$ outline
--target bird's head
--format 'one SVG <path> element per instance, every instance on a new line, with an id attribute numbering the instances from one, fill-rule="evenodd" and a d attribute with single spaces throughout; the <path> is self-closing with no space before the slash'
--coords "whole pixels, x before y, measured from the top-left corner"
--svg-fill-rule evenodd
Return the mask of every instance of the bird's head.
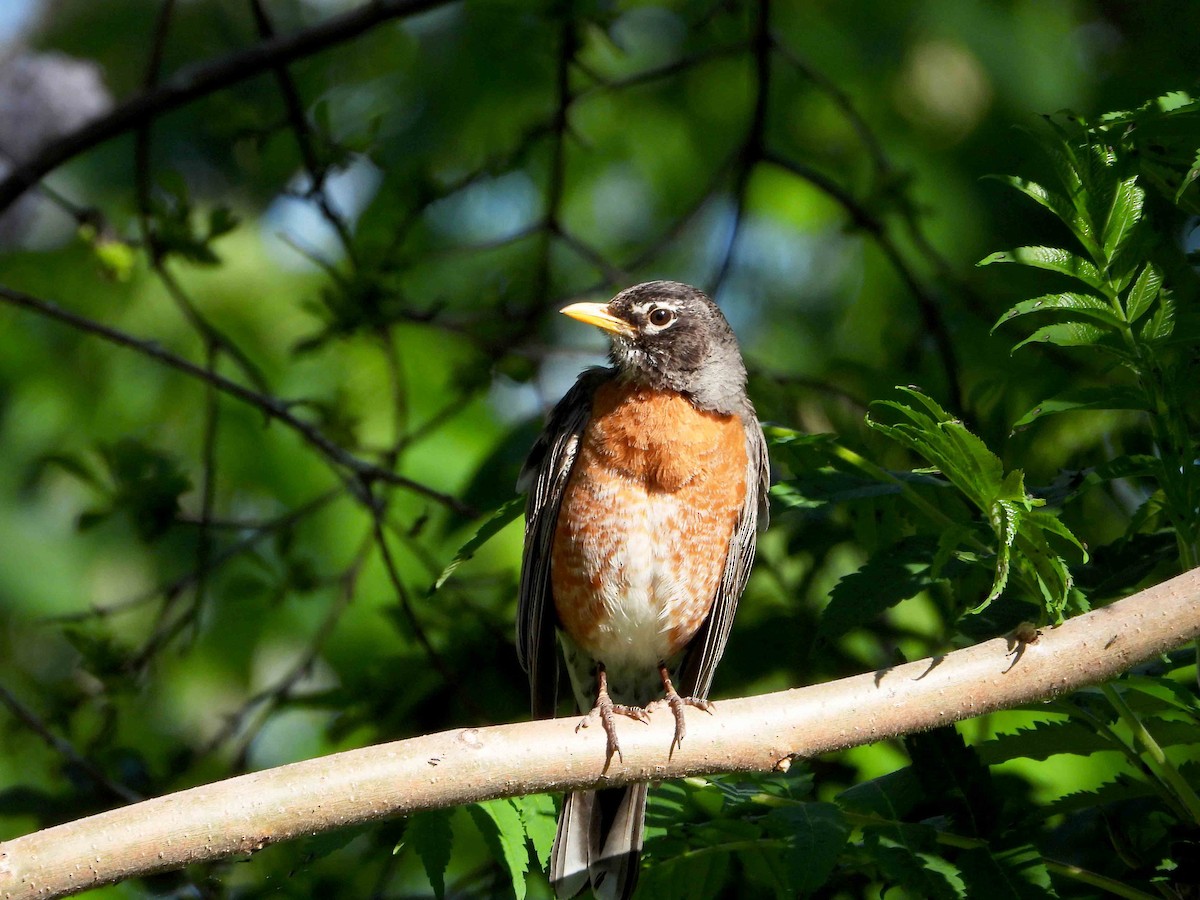
<path id="1" fill-rule="evenodd" d="M 564 314 L 607 331 L 611 341 L 610 357 L 623 378 L 651 388 L 671 390 L 686 395 L 696 407 L 723 413 L 739 412 L 744 402 L 746 373 L 735 336 L 720 309 L 701 290 L 679 282 L 659 281 L 642 283 L 621 292 L 607 303 L 576 303 L 562 309 Z"/>

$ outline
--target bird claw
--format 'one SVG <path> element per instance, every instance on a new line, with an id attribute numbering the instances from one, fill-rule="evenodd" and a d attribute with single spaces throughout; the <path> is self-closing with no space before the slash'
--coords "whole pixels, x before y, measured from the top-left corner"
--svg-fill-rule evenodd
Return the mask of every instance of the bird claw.
<path id="1" fill-rule="evenodd" d="M 675 720 L 675 732 L 671 747 L 681 747 L 683 738 L 686 734 L 686 721 L 684 713 L 684 707 L 689 706 L 700 709 L 710 714 L 715 707 L 713 703 L 707 699 L 695 697 L 682 697 L 672 688 L 668 689 L 664 697 L 654 701 L 646 709 L 652 709 L 666 706 L 670 708 Z"/>
<path id="2" fill-rule="evenodd" d="M 615 723 L 615 715 L 622 715 L 648 724 L 650 720 L 647 710 L 640 707 L 614 704 L 605 689 L 598 694 L 596 705 L 576 726 L 576 732 L 591 725 L 596 719 L 601 722 L 607 738 L 606 758 L 611 760 L 615 756 L 623 761 L 623 757 L 620 750 Z"/>

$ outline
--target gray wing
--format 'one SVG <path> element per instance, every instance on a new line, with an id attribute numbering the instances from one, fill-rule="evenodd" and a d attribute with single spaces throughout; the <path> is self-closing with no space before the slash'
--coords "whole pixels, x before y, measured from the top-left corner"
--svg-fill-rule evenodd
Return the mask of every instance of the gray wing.
<path id="1" fill-rule="evenodd" d="M 752 405 L 747 401 L 742 417 L 746 432 L 748 464 L 746 496 L 727 550 L 726 563 L 712 608 L 705 623 L 688 646 L 680 670 L 680 690 L 683 695 L 704 698 L 709 692 L 716 666 L 723 654 L 729 637 L 738 602 L 748 580 L 755 554 L 758 530 L 766 528 L 768 516 L 769 463 L 765 439 Z"/>
<path id="2" fill-rule="evenodd" d="M 551 550 L 561 501 L 591 409 L 592 397 L 598 385 L 612 376 L 615 371 L 605 368 L 592 368 L 583 373 L 572 388 L 554 408 L 543 431 L 535 443 L 518 479 L 518 490 L 527 490 L 525 537 L 519 591 L 517 623 L 517 648 L 519 659 L 530 680 L 532 711 L 535 718 L 552 717 L 556 709 L 559 668 L 556 640 L 556 616 L 551 592 L 550 573 Z"/>

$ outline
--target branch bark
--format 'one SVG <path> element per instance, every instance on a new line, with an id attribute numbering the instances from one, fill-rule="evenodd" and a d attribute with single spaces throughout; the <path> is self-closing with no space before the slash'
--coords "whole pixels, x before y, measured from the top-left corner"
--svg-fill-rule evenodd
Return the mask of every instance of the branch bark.
<path id="1" fill-rule="evenodd" d="M 1043 699 L 1105 680 L 1200 636 L 1200 568 L 1127 598 L 1043 632 L 1032 643 L 1000 638 L 945 655 L 810 687 L 719 703 L 712 716 L 689 709 L 688 736 L 683 747 L 668 755 L 674 725 L 670 715 L 654 715 L 649 726 L 622 722 L 622 758 L 604 764 L 605 737 L 599 728 L 575 732 L 575 718 L 456 730 L 328 756 L 239 777 L 120 808 L 0 843 L 0 899 L 59 897 L 131 877 L 254 852 L 270 844 L 387 817 L 499 797 L 724 772 L 768 771 L 788 767 L 790 760 L 868 743 Z"/>
<path id="2" fill-rule="evenodd" d="M 263 41 L 249 48 L 216 60 L 185 68 L 160 85 L 132 96 L 103 116 L 48 144 L 33 157 L 16 165 L 0 183 L 0 212 L 5 209 L 43 177 L 64 163 L 113 138 L 130 131 L 190 102 L 356 37 L 387 20 L 414 15 L 446 4 L 454 0 L 370 0 L 361 6 L 301 31 Z"/>

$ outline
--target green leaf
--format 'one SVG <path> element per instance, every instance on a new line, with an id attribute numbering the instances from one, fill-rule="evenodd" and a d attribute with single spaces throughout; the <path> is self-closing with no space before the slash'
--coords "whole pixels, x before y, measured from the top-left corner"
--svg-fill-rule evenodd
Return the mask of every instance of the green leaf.
<path id="1" fill-rule="evenodd" d="M 935 581 L 929 571 L 936 548 L 935 540 L 922 537 L 912 537 L 872 555 L 859 570 L 843 577 L 831 591 L 829 604 L 821 614 L 817 635 L 826 639 L 833 639 L 856 627 L 865 625 L 885 610 L 921 592 Z"/>
<path id="2" fill-rule="evenodd" d="M 476 532 L 459 550 L 451 561 L 443 570 L 426 593 L 426 598 L 432 597 L 446 582 L 460 565 L 469 559 L 489 540 L 519 516 L 524 507 L 524 497 L 516 497 L 506 502 L 487 519 Z"/>
<path id="3" fill-rule="evenodd" d="M 512 799 L 520 817 L 525 834 L 533 845 L 536 857 L 543 868 L 547 867 L 556 830 L 556 811 L 552 796 L 545 794 L 534 794 Z"/>
<path id="4" fill-rule="evenodd" d="M 1064 347 L 1090 346 L 1097 345 L 1109 332 L 1097 326 L 1079 322 L 1062 322 L 1041 327 L 1026 338 L 1013 346 L 1014 351 L 1031 343 L 1048 343 Z M 1111 352 L 1117 352 L 1109 347 L 1103 347 Z"/>
<path id="5" fill-rule="evenodd" d="M 917 896 L 937 900 L 965 900 L 967 893 L 961 873 L 953 863 L 935 853 L 934 831 L 930 826 L 895 823 L 887 826 L 870 826 L 864 828 L 864 847 L 888 881 L 915 891 Z"/>
<path id="6" fill-rule="evenodd" d="M 710 900 L 720 896 L 729 876 L 731 852 L 717 848 L 663 860 L 649 866 L 642 874 L 636 896 L 652 898 L 656 900 Z"/>
<path id="7" fill-rule="evenodd" d="M 1030 843 L 998 851 L 985 847 L 967 849 L 955 858 L 971 897 L 985 897 L 989 900 L 1039 900 L 1058 897 L 1041 853 Z"/>
<path id="8" fill-rule="evenodd" d="M 1093 256 L 1098 255 L 1099 247 L 1090 222 L 1085 216 L 1081 216 L 1071 201 L 1065 196 L 1055 191 L 1050 190 L 1037 183 L 1014 176 L 990 175 L 985 178 L 1006 184 L 1029 197 L 1052 213 L 1075 234 L 1082 244 Z"/>
<path id="9" fill-rule="evenodd" d="M 1139 778 L 1135 778 L 1124 772 L 1119 772 L 1114 780 L 1103 783 L 1095 789 L 1072 792 L 1038 808 L 1037 812 L 1045 818 L 1077 811 L 1098 809 L 1112 803 L 1154 796 L 1158 792 L 1145 781 Z"/>
<path id="10" fill-rule="evenodd" d="M 1116 685 L 1119 690 L 1133 690 L 1156 698 L 1176 709 L 1184 712 L 1194 720 L 1200 712 L 1196 694 L 1176 681 L 1166 678 L 1135 674 L 1126 676 Z"/>
<path id="11" fill-rule="evenodd" d="M 1044 295 L 1019 302 L 1002 315 L 993 326 L 993 331 L 1001 325 L 1018 317 L 1034 313 L 1057 312 L 1064 315 L 1090 319 L 1106 325 L 1115 330 L 1119 330 L 1124 323 L 1118 318 L 1107 301 L 1094 295 L 1071 292 L 1064 292 Z"/>
<path id="12" fill-rule="evenodd" d="M 1102 409 L 1107 410 L 1149 410 L 1149 405 L 1147 399 L 1141 390 L 1135 387 L 1118 385 L 1095 388 L 1084 388 L 1070 391 L 1042 401 L 1018 419 L 1013 426 L 1014 432 L 1023 428 L 1040 418 L 1065 412 Z"/>
<path id="13" fill-rule="evenodd" d="M 507 799 L 499 799 L 470 805 L 466 807 L 472 819 L 497 860 L 503 863 L 509 873 L 516 900 L 524 900 L 527 888 L 525 878 L 528 868 L 528 852 L 526 846 L 524 830 L 518 810 L 512 801 Z"/>
<path id="14" fill-rule="evenodd" d="M 406 846 L 411 847 L 421 861 L 436 897 L 440 900 L 446 895 L 444 878 L 451 856 L 453 837 L 450 821 L 451 811 L 443 808 L 417 813 L 410 816 L 404 830 L 403 843 L 396 848 L 396 853 Z"/>
<path id="15" fill-rule="evenodd" d="M 1135 322 L 1148 311 L 1159 295 L 1163 280 L 1163 276 L 1161 270 L 1151 262 L 1147 262 L 1141 271 L 1138 277 L 1126 296 L 1125 303 L 1126 319 L 1131 324 Z"/>
<path id="16" fill-rule="evenodd" d="M 1106 282 L 1096 265 L 1086 259 L 1064 249 L 1044 246 L 1026 246 L 1007 251 L 998 251 L 981 260 L 977 265 L 984 266 L 999 263 L 1015 263 L 1065 275 L 1081 282 L 1098 291 L 1103 292 Z"/>
<path id="17" fill-rule="evenodd" d="M 1105 256 L 1110 260 L 1114 259 L 1123 247 L 1133 229 L 1140 220 L 1145 197 L 1143 189 L 1139 186 L 1136 176 L 1131 176 L 1120 181 L 1115 187 L 1110 208 L 1103 227 L 1102 240 Z"/>
<path id="18" fill-rule="evenodd" d="M 977 749 L 981 761 L 986 765 L 993 765 L 1013 759 L 1022 758 L 1041 761 L 1058 754 L 1071 754 L 1086 756 L 1099 751 L 1116 749 L 1111 742 L 1083 723 L 1074 719 L 1040 721 L 1027 728 L 1019 728 L 1014 732 L 1001 734 L 979 745 Z"/>
<path id="19" fill-rule="evenodd" d="M 790 887 L 795 894 L 810 894 L 825 885 L 849 836 L 851 830 L 841 810 L 833 803 L 807 802 L 774 808 L 768 815 L 765 825 L 769 833 L 785 835 L 789 841 L 788 864 Z"/>
<path id="20" fill-rule="evenodd" d="M 1051 534 L 1082 550 L 1082 543 L 1056 518 L 1034 510 L 1042 502 L 1026 495 L 1020 469 L 1005 474 L 1000 460 L 985 444 L 928 397 L 911 388 L 897 388 L 924 407 L 923 411 L 892 401 L 877 402 L 871 407 L 892 409 L 910 421 L 890 425 L 868 416 L 868 425 L 913 449 L 940 469 L 947 479 L 983 514 L 997 539 L 995 573 L 991 591 L 971 613 L 982 611 L 1006 588 L 1014 561 L 1030 586 L 1036 587 L 1047 609 L 1055 618 L 1061 618 L 1074 584 L 1065 561 L 1051 547 L 1047 537 Z"/>
<path id="21" fill-rule="evenodd" d="M 924 800 L 924 792 L 913 768 L 909 766 L 853 786 L 840 793 L 836 798 L 838 805 L 850 812 L 893 820 L 902 820 Z"/>
<path id="22" fill-rule="evenodd" d="M 179 497 L 191 489 L 191 482 L 179 469 L 174 460 L 136 439 L 124 438 L 114 443 L 101 447 L 100 451 L 116 487 L 112 503 L 113 509 L 126 512 L 139 538 L 150 543 L 162 536 L 175 521 L 179 513 Z"/>
<path id="23" fill-rule="evenodd" d="M 1175 323 L 1175 312 L 1174 301 L 1167 293 L 1163 291 L 1159 305 L 1155 312 L 1142 328 L 1140 335 L 1143 341 L 1150 343 L 1160 342 L 1171 336 Z"/>

